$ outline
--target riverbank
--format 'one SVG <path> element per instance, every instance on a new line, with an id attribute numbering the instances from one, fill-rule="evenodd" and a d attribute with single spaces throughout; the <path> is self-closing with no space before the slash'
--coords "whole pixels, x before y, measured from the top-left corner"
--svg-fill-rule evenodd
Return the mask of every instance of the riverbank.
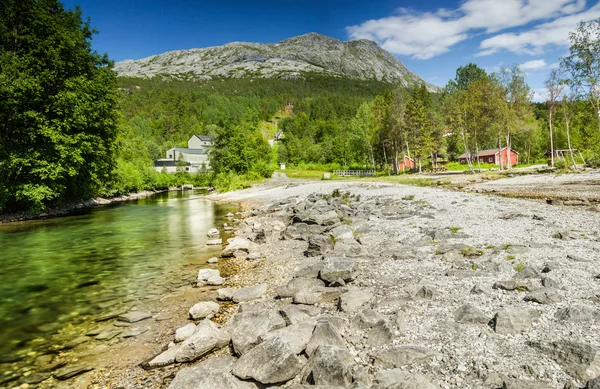
<path id="1" fill-rule="evenodd" d="M 252 265 L 252 271 L 240 273 L 235 281 L 246 286 L 267 285 L 265 294 L 253 301 L 239 303 L 239 312 L 228 323 L 204 339 L 229 339 L 233 349 L 232 357 L 204 361 L 180 370 L 169 389 L 181 389 L 193 382 L 196 388 L 214 388 L 201 377 L 209 373 L 234 389 L 286 383 L 285 387 L 303 383 L 339 387 L 390 388 L 400 384 L 423 388 L 580 388 L 600 373 L 595 324 L 600 316 L 597 254 L 600 249 L 599 233 L 600 215 L 583 209 L 551 205 L 540 202 L 424 188 L 383 184 L 322 181 L 295 185 L 265 186 L 209 197 L 220 201 L 242 201 L 252 206 L 252 217 L 245 220 L 237 237 L 250 240 L 262 229 L 266 241 L 258 246 L 262 260 Z"/>

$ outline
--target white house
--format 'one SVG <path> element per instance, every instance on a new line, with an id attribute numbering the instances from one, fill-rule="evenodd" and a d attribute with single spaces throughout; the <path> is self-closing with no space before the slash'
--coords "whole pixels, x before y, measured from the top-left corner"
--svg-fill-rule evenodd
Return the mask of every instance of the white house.
<path id="1" fill-rule="evenodd" d="M 154 167 L 156 171 L 160 172 L 164 170 L 168 173 L 172 173 L 177 172 L 177 162 L 180 161 L 186 165 L 181 167 L 185 172 L 194 173 L 198 173 L 210 168 L 208 156 L 208 150 L 213 144 L 213 140 L 211 136 L 197 135 L 193 135 L 188 141 L 188 148 L 172 148 L 166 151 L 166 158 L 155 160 Z"/>

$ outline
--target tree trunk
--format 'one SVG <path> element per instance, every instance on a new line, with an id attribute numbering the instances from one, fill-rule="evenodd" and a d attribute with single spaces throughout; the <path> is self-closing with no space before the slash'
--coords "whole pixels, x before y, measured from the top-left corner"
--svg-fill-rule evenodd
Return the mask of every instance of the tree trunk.
<path id="1" fill-rule="evenodd" d="M 551 161 L 551 167 L 554 168 L 554 158 L 553 139 L 552 119 L 553 108 L 551 107 L 549 111 L 549 121 L 550 141 Z"/>
<path id="2" fill-rule="evenodd" d="M 499 156 L 500 170 L 503 170 L 503 161 L 502 154 L 501 149 L 502 151 L 502 146 L 501 142 L 502 138 L 501 133 L 499 133 L 498 146 L 499 152 Z"/>
<path id="3" fill-rule="evenodd" d="M 570 135 L 570 120 L 567 115 L 567 111 L 566 102 L 564 102 L 563 109 L 565 120 L 566 133 L 567 137 L 569 151 L 574 170 L 578 170 L 573 156 L 573 152 L 571 144 Z"/>
<path id="4" fill-rule="evenodd" d="M 509 171 L 512 167 L 512 164 L 510 152 L 511 148 L 511 139 L 510 134 L 507 134 L 506 139 L 507 149 L 507 168 Z"/>
<path id="5" fill-rule="evenodd" d="M 478 165 L 478 169 L 480 173 L 481 171 L 481 165 L 479 155 L 478 143 L 476 141 L 475 145 L 476 149 L 476 156 Z"/>

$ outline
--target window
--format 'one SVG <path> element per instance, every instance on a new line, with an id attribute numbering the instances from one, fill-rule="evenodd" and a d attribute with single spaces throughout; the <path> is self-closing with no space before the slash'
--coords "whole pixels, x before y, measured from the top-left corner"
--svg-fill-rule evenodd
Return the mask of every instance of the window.
<path id="1" fill-rule="evenodd" d="M 493 162 L 493 158 L 491 157 L 490 156 L 488 160 L 491 164 Z"/>
<path id="2" fill-rule="evenodd" d="M 189 173 L 190 168 L 188 167 L 186 167 L 186 171 L 188 171 Z"/>

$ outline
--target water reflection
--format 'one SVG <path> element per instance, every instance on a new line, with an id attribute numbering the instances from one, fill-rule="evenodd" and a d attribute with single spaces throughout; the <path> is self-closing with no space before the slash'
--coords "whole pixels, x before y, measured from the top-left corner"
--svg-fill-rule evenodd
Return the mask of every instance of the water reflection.
<path id="1" fill-rule="evenodd" d="M 202 199 L 197 192 L 191 193 L 171 192 L 130 203 L 99 207 L 77 216 L 0 226 L 0 362 L 19 360 L 32 351 L 43 353 L 57 343 L 65 327 L 93 319 L 112 310 L 127 308 L 129 304 L 156 296 L 181 282 L 182 278 L 193 276 L 185 266 L 203 263 L 207 254 L 203 253 L 207 229 L 222 224 L 226 213 L 235 210 L 233 206 L 216 204 Z"/>

